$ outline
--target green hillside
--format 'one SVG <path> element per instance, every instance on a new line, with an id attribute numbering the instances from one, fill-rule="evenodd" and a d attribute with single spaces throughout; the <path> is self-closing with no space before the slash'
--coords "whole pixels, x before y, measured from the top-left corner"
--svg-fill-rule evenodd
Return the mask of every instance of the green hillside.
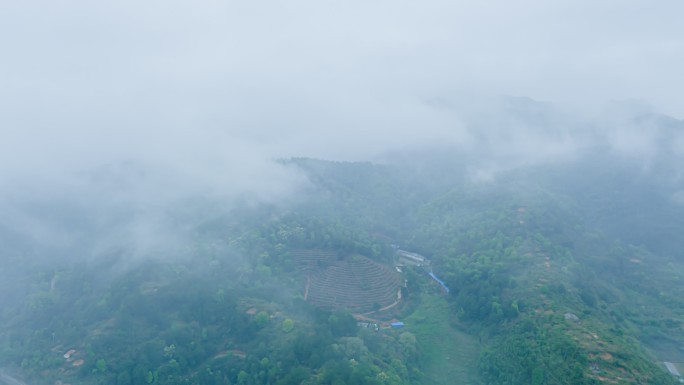
<path id="1" fill-rule="evenodd" d="M 405 319 L 407 329 L 416 336 L 420 350 L 425 383 L 464 385 L 478 384 L 477 373 L 479 353 L 479 344 L 476 337 L 455 328 L 447 301 L 442 296 L 424 294 L 418 299 L 420 303 L 415 312 Z"/>
<path id="2" fill-rule="evenodd" d="M 381 165 L 297 159 L 284 162 L 302 169 L 313 183 L 308 198 L 286 208 L 266 205 L 247 207 L 204 219 L 173 255 L 131 259 L 124 250 L 95 251 L 67 258 L 50 258 L 50 251 L 26 248 L 19 243 L 7 248 L 2 284 L 13 289 L 0 318 L 0 357 L 5 375 L 39 384 L 277 384 L 676 384 L 678 379 L 666 371 L 663 362 L 683 363 L 684 267 L 676 251 L 679 238 L 669 244 L 645 231 L 638 237 L 620 221 L 640 211 L 643 227 L 664 217 L 658 225 L 671 233 L 684 230 L 678 215 L 658 216 L 665 203 L 634 189 L 668 189 L 656 180 L 645 180 L 632 186 L 618 201 L 602 198 L 616 186 L 598 183 L 596 173 L 550 167 L 513 171 L 490 183 L 469 183 L 462 168 L 436 164 L 398 163 Z M 422 267 L 394 266 L 397 247 L 424 255 L 430 263 Z M 602 212 L 614 216 L 609 227 L 595 220 Z M 432 270 L 450 289 L 448 293 L 427 275 Z M 391 328 L 391 322 L 404 321 L 404 329 Z M 670 206 L 672 213 L 682 213 L 681 206 Z M 583 186 L 581 194 L 567 186 L 576 186 Z"/>

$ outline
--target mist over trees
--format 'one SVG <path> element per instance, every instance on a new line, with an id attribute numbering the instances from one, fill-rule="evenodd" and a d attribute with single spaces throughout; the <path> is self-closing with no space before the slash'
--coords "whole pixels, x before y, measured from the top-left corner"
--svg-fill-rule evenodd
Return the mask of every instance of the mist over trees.
<path id="1" fill-rule="evenodd" d="M 36 234 L 4 231 L 3 361 L 8 374 L 36 382 L 67 381 L 74 383 L 312 383 L 445 383 L 457 373 L 464 383 L 595 383 L 602 377 L 649 383 L 674 383 L 677 379 L 663 369 L 662 361 L 677 362 L 680 324 L 675 320 L 681 309 L 676 283 L 681 278 L 678 235 L 684 227 L 681 204 L 674 199 L 680 185 L 676 173 L 632 167 L 643 159 L 605 151 L 600 147 L 583 150 L 582 158 L 498 170 L 490 179 L 474 178 L 466 153 L 442 151 L 391 154 L 383 163 L 350 163 L 301 158 L 280 160 L 278 165 L 309 180 L 289 204 L 228 204 L 206 196 L 170 205 L 157 236 L 167 247 L 142 248 L 135 238 L 109 243 L 108 248 L 87 240 L 134 225 L 134 215 L 114 209 L 98 228 L 77 223 L 93 223 L 98 218 L 77 205 L 63 211 L 62 202 L 44 203 L 34 221 L 65 224 L 68 243 L 40 242 Z M 406 321 L 405 330 L 365 328 L 346 308 L 318 308 L 306 299 L 311 275 L 361 254 L 381 264 L 392 265 L 396 246 L 429 256 L 431 267 L 451 290 L 442 293 L 421 267 L 402 267 L 406 285 L 400 305 L 386 316 L 368 315 L 375 322 Z M 302 249 L 322 257 L 302 271 Z M 663 152 L 649 160 L 655 163 L 670 155 Z"/>
<path id="2" fill-rule="evenodd" d="M 542 2 L 538 1 L 422 2 L 268 3 L 229 1 L 120 1 L 110 4 L 86 2 L 7 3 L 0 7 L 0 290 L 0 383 L 15 384 L 569 384 L 675 384 L 684 370 L 683 295 L 684 172 L 683 25 L 684 2 Z"/>

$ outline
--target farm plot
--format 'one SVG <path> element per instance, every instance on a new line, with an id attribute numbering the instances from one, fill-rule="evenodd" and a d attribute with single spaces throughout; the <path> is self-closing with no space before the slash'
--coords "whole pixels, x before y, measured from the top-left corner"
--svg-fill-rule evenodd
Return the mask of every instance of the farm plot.
<path id="1" fill-rule="evenodd" d="M 317 249 L 298 249 L 290 251 L 290 254 L 298 271 L 309 273 L 327 267 L 338 259 L 338 254 L 333 251 Z"/>
<path id="2" fill-rule="evenodd" d="M 328 309 L 345 309 L 355 312 L 367 312 L 391 306 L 400 300 L 400 291 L 403 281 L 401 277 L 393 270 L 387 266 L 380 264 L 360 255 L 355 255 L 339 260 L 330 260 L 327 266 L 319 264 L 319 268 L 309 270 L 305 292 L 306 300 L 317 306 Z"/>

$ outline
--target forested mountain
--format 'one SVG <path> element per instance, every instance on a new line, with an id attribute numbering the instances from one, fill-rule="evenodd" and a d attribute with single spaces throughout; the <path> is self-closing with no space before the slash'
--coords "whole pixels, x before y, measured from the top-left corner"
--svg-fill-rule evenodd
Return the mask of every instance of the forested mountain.
<path id="1" fill-rule="evenodd" d="M 154 0 L 78 1 L 0 1 L 0 385 L 521 385 L 684 384 L 684 75 L 684 1 L 443 1 L 230 1 Z"/>
<path id="2" fill-rule="evenodd" d="M 282 160 L 281 164 L 301 171 L 310 182 L 302 197 L 287 205 L 247 205 L 227 211 L 215 210 L 212 201 L 189 201 L 172 216 L 177 222 L 191 224 L 170 248 L 132 257 L 125 246 L 85 247 L 115 222 L 84 225 L 82 247 L 42 248 L 8 228 L 1 229 L 3 305 L 0 334 L 0 357 L 4 375 L 34 384 L 433 384 L 677 384 L 662 362 L 684 363 L 684 286 L 682 183 L 667 154 L 650 160 L 649 166 L 596 147 L 576 159 L 507 169 L 486 180 L 474 178 L 467 157 L 449 151 L 403 154 L 381 163 L 350 163 L 301 158 Z M 368 276 L 355 288 L 370 295 L 365 311 L 338 305 L 335 292 L 312 304 L 307 291 L 337 273 Z M 404 281 L 395 303 L 372 303 L 376 280 L 389 283 Z M 397 248 L 419 254 L 430 260 L 428 265 L 397 264 Z M 54 220 L 88 221 L 63 214 L 56 211 Z M 442 288 L 428 273 L 440 278 L 449 290 Z"/>

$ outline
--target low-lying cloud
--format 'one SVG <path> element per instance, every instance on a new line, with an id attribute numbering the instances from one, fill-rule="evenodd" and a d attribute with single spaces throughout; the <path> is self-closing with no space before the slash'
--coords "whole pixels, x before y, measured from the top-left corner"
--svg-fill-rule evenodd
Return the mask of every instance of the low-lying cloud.
<path id="1" fill-rule="evenodd" d="M 602 107 L 609 100 L 642 99 L 657 107 L 641 111 L 642 116 L 661 111 L 679 118 L 684 117 L 680 63 L 684 61 L 683 31 L 679 17 L 684 9 L 680 1 L 667 1 L 656 6 L 638 1 L 526 1 L 514 3 L 496 0 L 477 2 L 326 2 L 167 1 L 98 3 L 66 0 L 47 2 L 9 2 L 0 8 L 0 45 L 4 47 L 0 64 L 0 208 L 3 212 L 1 225 L 58 243 L 74 235 L 60 233 L 58 224 L 31 213 L 34 202 L 53 202 L 90 213 L 89 227 L 115 212 L 128 212 L 130 222 L 119 237 L 147 240 L 165 232 L 167 208 L 201 196 L 221 203 L 226 211 L 237 202 L 284 202 L 296 197 L 307 180 L 298 172 L 275 161 L 279 158 L 305 156 L 341 160 L 372 160 L 392 151 L 439 146 L 453 147 L 479 161 L 473 177 L 487 179 L 508 168 L 577 157 L 584 149 L 600 145 L 618 153 L 653 159 L 666 143 L 669 151 L 680 156 L 684 147 L 680 121 L 673 119 L 667 131 L 633 116 L 636 107 L 608 110 Z M 500 95 L 523 95 L 545 103 Z"/>

